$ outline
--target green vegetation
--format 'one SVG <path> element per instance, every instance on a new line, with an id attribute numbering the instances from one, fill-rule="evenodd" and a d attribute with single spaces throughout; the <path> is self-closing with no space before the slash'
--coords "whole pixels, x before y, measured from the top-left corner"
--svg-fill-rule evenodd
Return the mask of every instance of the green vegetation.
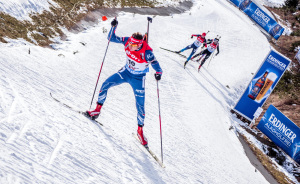
<path id="1" fill-rule="evenodd" d="M 0 41 L 6 43 L 5 38 L 9 38 L 13 39 L 22 38 L 28 42 L 35 43 L 41 46 L 47 46 L 52 43 L 51 38 L 64 35 L 60 28 L 63 27 L 70 29 L 90 11 L 101 8 L 106 7 L 113 7 L 117 6 L 126 7 L 131 7 L 135 6 L 142 7 L 152 7 L 155 5 L 155 1 L 151 0 L 53 0 L 60 6 L 58 7 L 51 6 L 49 11 L 45 11 L 41 14 L 30 14 L 32 21 L 20 21 L 13 17 L 0 11 Z"/>
<path id="2" fill-rule="evenodd" d="M 299 96 L 300 86 L 300 73 L 295 71 L 295 72 L 287 70 L 279 81 L 275 89 L 274 90 L 275 93 L 279 94 L 280 97 L 288 97 L 294 100 L 298 100 Z"/>
<path id="3" fill-rule="evenodd" d="M 284 5 L 283 7 L 284 9 L 290 11 L 288 12 L 293 12 L 297 11 L 297 10 L 299 7 L 299 0 L 286 0 Z"/>
<path id="4" fill-rule="evenodd" d="M 299 45 L 300 47 L 300 41 L 297 41 L 293 42 L 289 50 L 289 51 L 293 52 Z"/>
<path id="5" fill-rule="evenodd" d="M 292 36 L 300 36 L 300 30 L 296 30 L 292 32 L 291 35 Z"/>

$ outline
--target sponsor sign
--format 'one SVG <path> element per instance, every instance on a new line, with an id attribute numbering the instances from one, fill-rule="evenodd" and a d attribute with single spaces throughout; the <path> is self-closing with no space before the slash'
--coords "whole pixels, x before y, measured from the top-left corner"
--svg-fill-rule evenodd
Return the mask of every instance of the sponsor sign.
<path id="1" fill-rule="evenodd" d="M 275 51 L 271 50 L 255 75 L 250 82 L 250 83 L 236 105 L 233 110 L 234 110 L 252 122 L 254 115 L 258 108 L 261 108 L 264 103 L 269 96 L 284 73 L 291 61 L 285 57 Z"/>
<path id="2" fill-rule="evenodd" d="M 298 163 L 300 164 L 300 128 L 296 125 L 277 109 L 272 105 L 270 105 L 257 127 L 262 132 L 279 147 Z"/>
<path id="3" fill-rule="evenodd" d="M 250 0 L 230 0 L 231 2 L 237 6 L 240 10 L 244 12 L 250 17 L 267 32 L 273 37 L 277 40 L 282 34 L 284 32 L 284 28 L 280 25 L 272 18 L 265 12 L 254 3 Z"/>

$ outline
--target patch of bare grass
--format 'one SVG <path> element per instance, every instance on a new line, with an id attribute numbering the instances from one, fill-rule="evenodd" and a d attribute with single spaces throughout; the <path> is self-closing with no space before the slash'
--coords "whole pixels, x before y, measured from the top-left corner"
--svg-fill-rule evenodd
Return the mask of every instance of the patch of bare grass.
<path id="1" fill-rule="evenodd" d="M 21 21 L 7 14 L 0 12 L 0 41 L 6 43 L 5 37 L 13 39 L 22 38 L 27 41 L 32 43 L 36 43 L 41 46 L 47 46 L 52 43 L 52 38 L 64 35 L 60 28 L 63 27 L 69 29 L 74 26 L 77 22 L 85 17 L 89 11 L 92 11 L 96 9 L 108 7 L 114 7 L 118 6 L 125 7 L 153 7 L 156 1 L 148 0 L 53 0 L 60 6 L 58 7 L 51 6 L 49 11 L 45 11 L 40 14 L 31 14 L 30 16 L 32 20 L 31 22 L 27 21 Z"/>

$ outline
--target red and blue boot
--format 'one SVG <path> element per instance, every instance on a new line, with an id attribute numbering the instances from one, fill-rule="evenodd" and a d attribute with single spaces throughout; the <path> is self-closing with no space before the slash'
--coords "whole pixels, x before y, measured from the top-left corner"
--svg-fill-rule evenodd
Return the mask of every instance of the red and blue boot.
<path id="1" fill-rule="evenodd" d="M 97 103 L 96 109 L 92 111 L 86 111 L 86 116 L 90 117 L 93 121 L 94 120 L 99 117 L 101 108 L 102 108 L 102 104 Z"/>
<path id="2" fill-rule="evenodd" d="M 143 133 L 143 126 L 138 125 L 137 135 L 142 145 L 145 145 L 143 146 L 147 147 L 148 142 L 146 138 Z"/>

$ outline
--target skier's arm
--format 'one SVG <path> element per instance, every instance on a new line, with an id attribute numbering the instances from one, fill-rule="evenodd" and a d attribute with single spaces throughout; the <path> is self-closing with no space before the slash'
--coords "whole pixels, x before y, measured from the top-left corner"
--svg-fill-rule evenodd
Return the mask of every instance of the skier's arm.
<path id="1" fill-rule="evenodd" d="M 119 37 L 115 35 L 115 33 L 117 26 L 113 26 L 115 27 L 112 27 L 107 38 L 109 41 L 109 38 L 111 42 L 118 43 L 123 43 L 121 44 L 125 45 L 129 37 Z"/>
<path id="2" fill-rule="evenodd" d="M 192 34 L 191 37 L 196 36 L 197 37 L 202 35 L 200 35 L 196 34 Z"/>
<path id="3" fill-rule="evenodd" d="M 162 71 L 163 72 L 160 66 L 153 53 L 151 52 L 153 51 L 147 50 L 145 53 L 146 58 L 145 58 L 148 63 L 151 63 L 152 68 L 156 71 L 156 74 L 162 75 Z"/>

